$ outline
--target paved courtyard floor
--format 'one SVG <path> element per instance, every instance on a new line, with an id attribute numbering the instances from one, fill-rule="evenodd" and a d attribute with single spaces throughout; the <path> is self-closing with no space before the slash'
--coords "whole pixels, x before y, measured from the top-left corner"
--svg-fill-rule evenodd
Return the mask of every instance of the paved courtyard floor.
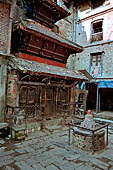
<path id="1" fill-rule="evenodd" d="M 68 145 L 68 129 L 67 127 L 63 127 L 59 130 L 55 130 L 51 131 L 46 130 L 33 133 L 29 134 L 25 141 L 21 142 L 8 141 L 0 140 L 0 170 L 113 170 L 113 128 L 109 126 L 109 144 L 102 152 L 93 154 L 86 152 L 77 148 L 72 148 L 74 147 Z"/>

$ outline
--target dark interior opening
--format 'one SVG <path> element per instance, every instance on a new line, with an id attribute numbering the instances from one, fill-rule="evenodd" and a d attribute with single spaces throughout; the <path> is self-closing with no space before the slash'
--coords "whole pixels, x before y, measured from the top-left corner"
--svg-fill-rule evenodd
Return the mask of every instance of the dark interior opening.
<path id="1" fill-rule="evenodd" d="M 93 24 L 93 33 L 103 32 L 102 31 L 102 21 L 94 23 Z"/>
<path id="2" fill-rule="evenodd" d="M 103 111 L 113 111 L 113 89 L 111 88 L 101 88 L 100 90 L 99 88 L 100 96 L 100 110 Z"/>
<path id="3" fill-rule="evenodd" d="M 86 88 L 88 91 L 87 99 L 86 104 L 86 109 L 89 110 L 90 109 L 91 110 L 95 110 L 96 108 L 96 99 L 97 89 L 97 85 L 93 83 L 88 83 L 87 85 L 86 83 Z"/>
<path id="4" fill-rule="evenodd" d="M 102 5 L 104 5 L 102 4 L 106 1 L 104 0 L 91 0 L 91 5 L 93 9 L 97 8 Z"/>

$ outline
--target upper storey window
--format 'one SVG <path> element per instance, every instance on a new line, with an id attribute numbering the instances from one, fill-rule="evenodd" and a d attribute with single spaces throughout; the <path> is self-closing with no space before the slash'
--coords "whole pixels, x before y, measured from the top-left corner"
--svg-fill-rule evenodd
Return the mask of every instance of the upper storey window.
<path id="1" fill-rule="evenodd" d="M 102 6 L 105 2 L 105 0 L 91 0 L 91 5 L 92 9 L 98 8 L 98 7 Z"/>
<path id="2" fill-rule="evenodd" d="M 101 21 L 103 20 L 92 23 L 92 35 L 91 42 L 98 41 L 104 40 L 103 39 L 103 29 L 102 24 L 103 26 L 103 21 Z"/>

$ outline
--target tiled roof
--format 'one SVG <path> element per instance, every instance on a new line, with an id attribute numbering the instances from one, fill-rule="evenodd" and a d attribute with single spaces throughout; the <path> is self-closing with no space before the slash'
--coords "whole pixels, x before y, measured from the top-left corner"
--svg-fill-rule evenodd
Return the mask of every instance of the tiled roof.
<path id="1" fill-rule="evenodd" d="M 29 71 L 34 72 L 43 73 L 47 74 L 56 75 L 63 77 L 71 78 L 75 79 L 88 80 L 88 78 L 78 71 L 74 72 L 76 71 L 71 71 L 67 69 L 59 67 L 54 66 L 41 63 L 30 61 L 19 58 L 14 57 L 10 57 L 9 64 L 9 66 L 13 67 L 12 68 L 20 70 L 25 72 Z"/>
<path id="2" fill-rule="evenodd" d="M 37 23 L 34 22 L 30 20 L 22 20 L 18 23 L 18 27 L 19 26 L 22 28 L 21 26 L 26 29 L 27 28 L 29 29 L 37 32 L 44 35 L 46 37 L 48 37 L 54 40 L 56 40 L 61 43 L 63 43 L 74 50 L 74 51 L 78 52 L 82 52 L 83 51 L 83 47 L 79 45 L 68 40 L 64 39 L 57 34 L 53 32 L 48 30 L 48 29 L 41 26 Z"/>

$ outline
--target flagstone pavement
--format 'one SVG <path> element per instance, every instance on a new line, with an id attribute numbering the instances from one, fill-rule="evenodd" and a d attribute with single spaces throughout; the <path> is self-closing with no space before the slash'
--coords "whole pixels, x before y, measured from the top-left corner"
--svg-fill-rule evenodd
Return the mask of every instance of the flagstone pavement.
<path id="1" fill-rule="evenodd" d="M 49 131 L 49 130 L 38 131 L 34 133 L 30 133 L 26 138 L 25 141 L 18 142 L 9 140 L 0 140 L 0 170 L 113 170 L 113 126 L 109 127 L 109 143 L 107 147 L 102 151 L 97 153 L 92 154 L 91 152 L 87 152 L 73 147 L 70 145 L 68 145 L 68 127 L 63 127 L 58 130 Z"/>

